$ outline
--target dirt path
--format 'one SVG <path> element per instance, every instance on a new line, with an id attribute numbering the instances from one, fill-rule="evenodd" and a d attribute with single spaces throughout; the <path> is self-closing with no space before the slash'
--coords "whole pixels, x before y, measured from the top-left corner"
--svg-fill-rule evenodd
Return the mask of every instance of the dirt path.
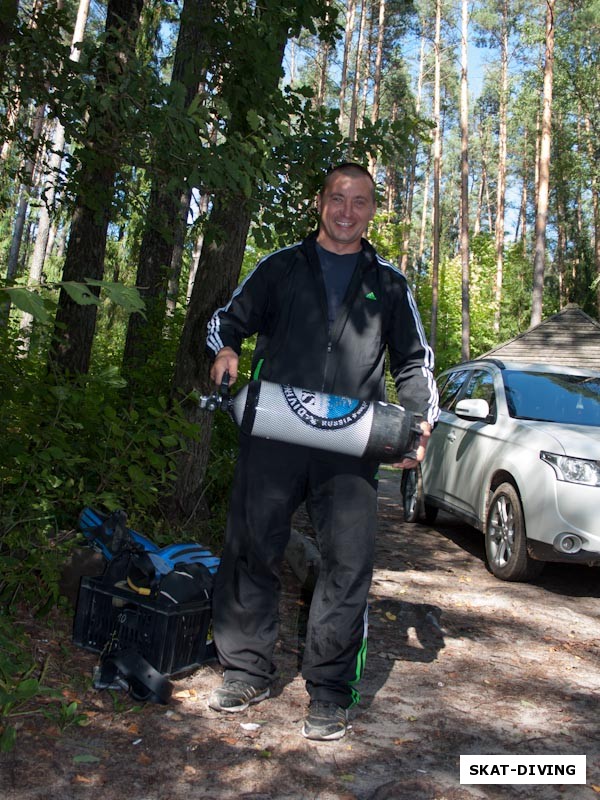
<path id="1" fill-rule="evenodd" d="M 249 798 L 256 800 L 455 800 L 520 798 L 585 800 L 600 796 L 600 736 L 598 706 L 600 679 L 600 584 L 597 569 L 550 567 L 535 585 L 504 584 L 491 577 L 484 566 L 482 540 L 476 533 L 441 517 L 435 528 L 405 525 L 397 504 L 399 475 L 386 473 L 380 493 L 380 533 L 370 616 L 369 657 L 361 691 L 364 700 L 352 716 L 352 731 L 336 744 L 304 741 L 299 732 L 307 697 L 297 670 L 305 608 L 298 583 L 287 569 L 278 660 L 280 675 L 273 698 L 241 715 L 221 715 L 207 709 L 206 696 L 221 679 L 216 665 L 208 665 L 175 684 L 175 698 L 167 707 L 148 704 L 137 709 L 127 695 L 91 690 L 90 674 L 97 657 L 71 645 L 68 625 L 57 620 L 55 629 L 40 634 L 39 650 L 48 653 L 57 679 L 71 675 L 76 687 L 71 694 L 88 714 L 89 725 L 61 730 L 49 721 L 34 725 L 24 718 L 15 751 L 0 756 L 0 797 L 9 800 L 97 798 L 104 800 L 175 800 Z M 587 786 L 544 785 L 459 785 L 459 754 L 587 755 Z"/>

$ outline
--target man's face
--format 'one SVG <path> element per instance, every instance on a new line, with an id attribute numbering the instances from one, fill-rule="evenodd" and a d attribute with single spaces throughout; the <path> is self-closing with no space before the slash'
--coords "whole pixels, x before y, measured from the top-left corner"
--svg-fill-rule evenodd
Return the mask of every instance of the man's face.
<path id="1" fill-rule="evenodd" d="M 320 226 L 317 241 L 325 249 L 338 254 L 346 254 L 360 251 L 360 240 L 375 213 L 376 208 L 373 198 L 373 184 L 367 176 L 359 175 L 355 176 L 338 172 L 330 178 L 323 193 L 318 199 L 318 206 L 320 214 Z"/>

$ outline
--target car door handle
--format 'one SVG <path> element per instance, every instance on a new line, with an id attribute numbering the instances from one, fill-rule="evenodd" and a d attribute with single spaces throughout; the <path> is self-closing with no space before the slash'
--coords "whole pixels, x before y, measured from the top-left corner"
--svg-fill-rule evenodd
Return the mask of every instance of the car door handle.
<path id="1" fill-rule="evenodd" d="M 454 432 L 450 432 L 447 436 L 447 440 L 451 442 L 454 442 L 456 438 L 456 433 Z"/>

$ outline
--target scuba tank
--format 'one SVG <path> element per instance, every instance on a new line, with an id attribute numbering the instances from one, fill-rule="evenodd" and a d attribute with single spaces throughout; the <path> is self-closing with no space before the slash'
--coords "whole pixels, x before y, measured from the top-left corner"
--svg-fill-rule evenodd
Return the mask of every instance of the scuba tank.
<path id="1" fill-rule="evenodd" d="M 229 414 L 244 434 L 389 463 L 416 457 L 416 448 L 422 431 L 419 425 L 420 415 L 412 413 L 401 406 L 380 401 L 366 401 L 317 392 L 271 382 L 253 380 L 243 387 L 232 397 L 229 393 L 229 374 L 225 373 L 219 392 L 199 398 L 199 408 L 214 412 L 218 407 Z"/>

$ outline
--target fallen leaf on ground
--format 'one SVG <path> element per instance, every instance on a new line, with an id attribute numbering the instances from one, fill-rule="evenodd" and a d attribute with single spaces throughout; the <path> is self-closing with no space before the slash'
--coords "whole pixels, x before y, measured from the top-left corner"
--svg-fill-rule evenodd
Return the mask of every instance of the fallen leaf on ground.
<path id="1" fill-rule="evenodd" d="M 77 775 L 72 778 L 72 783 L 81 784 L 89 784 L 93 783 L 93 778 L 81 775 Z"/>

